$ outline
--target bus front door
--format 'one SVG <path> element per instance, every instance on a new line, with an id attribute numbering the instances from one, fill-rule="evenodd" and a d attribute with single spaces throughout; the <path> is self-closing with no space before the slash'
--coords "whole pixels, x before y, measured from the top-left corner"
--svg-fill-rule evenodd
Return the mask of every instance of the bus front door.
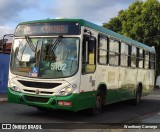
<path id="1" fill-rule="evenodd" d="M 84 107 L 89 107 L 93 106 L 93 105 L 95 101 L 95 77 L 96 61 L 96 38 L 91 36 L 86 36 L 85 34 L 83 42 L 82 57 L 82 68 L 81 81 L 80 94 L 83 95 L 83 103 Z"/>

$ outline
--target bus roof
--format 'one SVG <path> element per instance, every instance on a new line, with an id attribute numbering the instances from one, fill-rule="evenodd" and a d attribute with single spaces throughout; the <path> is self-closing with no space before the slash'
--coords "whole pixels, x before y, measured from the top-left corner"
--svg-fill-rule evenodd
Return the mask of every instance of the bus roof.
<path id="1" fill-rule="evenodd" d="M 27 24 L 38 23 L 54 22 L 59 22 L 57 21 L 61 22 L 65 21 L 68 22 L 76 22 L 80 23 L 81 26 L 89 27 L 90 28 L 98 31 L 103 34 L 109 35 L 109 36 L 119 40 L 122 41 L 126 42 L 126 43 L 135 45 L 135 46 L 143 48 L 145 50 L 155 53 L 155 49 L 154 47 L 150 47 L 144 44 L 132 39 L 119 34 L 108 29 L 101 26 L 99 26 L 83 19 L 68 19 L 64 18 L 66 19 L 62 18 L 64 19 L 47 19 L 41 20 L 29 21 L 20 23 L 19 25 Z"/>

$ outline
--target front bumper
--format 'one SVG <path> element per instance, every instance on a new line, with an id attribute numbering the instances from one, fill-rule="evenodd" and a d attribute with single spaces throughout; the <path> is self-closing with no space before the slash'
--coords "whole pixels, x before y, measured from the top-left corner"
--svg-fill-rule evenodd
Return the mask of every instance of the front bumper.
<path id="1" fill-rule="evenodd" d="M 63 109 L 76 112 L 79 109 L 76 104 L 77 104 L 78 100 L 78 98 L 79 94 L 72 94 L 68 96 L 44 96 L 40 95 L 28 94 L 17 92 L 14 91 L 9 88 L 8 89 L 8 102 L 13 103 L 23 104 L 36 107 L 42 107 L 56 109 Z M 70 106 L 58 105 L 58 101 L 61 101 L 72 102 L 72 105 Z"/>

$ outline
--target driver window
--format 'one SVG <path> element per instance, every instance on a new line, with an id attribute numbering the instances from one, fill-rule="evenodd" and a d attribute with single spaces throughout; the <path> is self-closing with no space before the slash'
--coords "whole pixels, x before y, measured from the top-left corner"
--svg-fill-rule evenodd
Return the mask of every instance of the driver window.
<path id="1" fill-rule="evenodd" d="M 83 44 L 82 55 L 83 61 L 82 68 L 82 72 L 85 73 L 91 73 L 95 71 L 95 67 L 96 61 L 95 62 L 96 58 L 95 60 L 96 56 L 96 39 L 93 37 L 88 36 L 84 36 Z"/>

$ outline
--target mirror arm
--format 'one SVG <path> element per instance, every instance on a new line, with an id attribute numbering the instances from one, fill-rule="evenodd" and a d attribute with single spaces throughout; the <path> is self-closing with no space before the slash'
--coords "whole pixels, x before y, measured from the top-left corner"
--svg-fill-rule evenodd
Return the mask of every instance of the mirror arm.
<path id="1" fill-rule="evenodd" d="M 92 34 L 90 30 L 84 29 L 84 33 L 89 33 L 91 38 Z"/>

